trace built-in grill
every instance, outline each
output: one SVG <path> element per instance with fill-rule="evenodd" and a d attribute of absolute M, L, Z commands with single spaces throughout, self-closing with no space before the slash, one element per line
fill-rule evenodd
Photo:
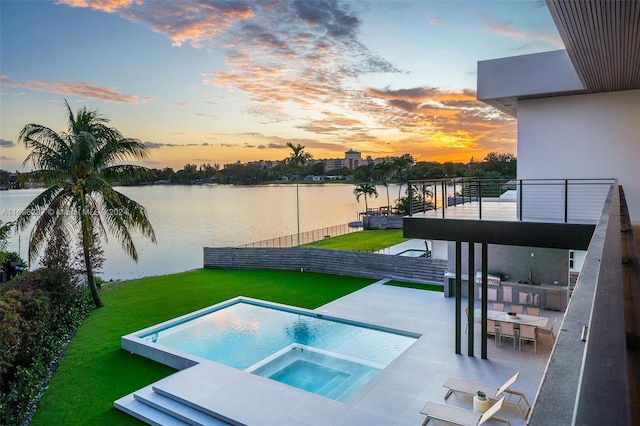
<path fill-rule="evenodd" d="M 501 284 L 501 276 L 489 275 L 487 277 L 487 281 L 488 285 L 493 286 L 500 286 Z M 482 284 L 482 272 L 477 270 L 475 278 L 475 283 L 478 284 Z"/>

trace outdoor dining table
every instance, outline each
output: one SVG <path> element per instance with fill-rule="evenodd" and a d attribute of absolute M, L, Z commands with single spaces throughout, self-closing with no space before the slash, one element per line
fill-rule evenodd
<path fill-rule="evenodd" d="M 491 310 L 487 310 L 487 319 L 500 322 L 508 322 L 520 325 L 531 325 L 537 327 L 545 327 L 548 322 L 548 318 L 546 317 L 523 314 L 517 314 L 514 318 L 514 316 L 507 315 L 507 312 Z M 481 308 L 474 309 L 474 318 L 477 320 L 481 319 Z"/>

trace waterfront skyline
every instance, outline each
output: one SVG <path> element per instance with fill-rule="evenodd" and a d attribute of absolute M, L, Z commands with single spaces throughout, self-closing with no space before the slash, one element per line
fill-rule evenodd
<path fill-rule="evenodd" d="M 284 159 L 289 153 L 286 142 L 302 143 L 315 158 L 340 158 L 351 148 L 376 158 L 410 153 L 419 161 L 468 161 L 471 157 L 482 158 L 489 152 L 516 153 L 516 121 L 475 100 L 476 61 L 564 48 L 543 1 L 383 1 L 339 2 L 335 1 L 173 2 L 121 0 L 62 0 L 54 2 L 1 1 L 0 169 L 20 170 L 27 151 L 16 145 L 18 133 L 26 123 L 40 123 L 60 132 L 65 129 L 64 98 L 75 109 L 84 105 L 98 110 L 126 136 L 141 139 L 150 149 L 148 167 L 181 169 L 186 163 L 226 163 Z"/>

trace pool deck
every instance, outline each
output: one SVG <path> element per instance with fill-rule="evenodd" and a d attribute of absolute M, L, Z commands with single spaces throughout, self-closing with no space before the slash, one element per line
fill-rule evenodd
<path fill-rule="evenodd" d="M 268 425 L 420 425 L 426 418 L 420 411 L 428 400 L 472 409 L 472 396 L 454 393 L 445 401 L 443 383 L 451 376 L 498 387 L 518 370 L 521 374 L 519 379 L 512 388 L 524 393 L 532 404 L 552 348 L 551 337 L 543 336 L 538 339 L 537 354 L 533 353 L 533 345 L 524 345 L 522 351 L 514 350 L 512 339 L 505 340 L 500 349 L 495 346 L 493 338 L 488 341 L 488 360 L 480 360 L 480 332 L 478 323 L 475 331 L 477 356 L 473 357 L 466 355 L 466 338 L 463 344 L 463 354 L 456 356 L 454 349 L 454 298 L 444 298 L 442 293 L 383 285 L 383 280 L 318 308 L 316 312 L 415 333 L 423 335 L 416 342 L 346 403 L 341 403 L 264 378 L 216 363 L 203 363 L 176 373 L 137 392 L 138 396 L 129 395 L 115 402 L 119 409 L 134 414 L 128 408 L 137 407 L 146 397 L 152 406 L 167 403 L 162 398 L 181 402 L 187 411 L 197 407 L 196 415 L 203 417 L 199 424 L 225 424 L 205 414 L 215 415 L 230 424 Z M 499 413 L 500 417 L 510 420 L 512 425 L 524 425 L 525 421 L 514 406 L 506 404 Z M 541 315 L 558 318 L 556 333 L 563 317 L 560 312 L 542 311 Z M 178 421 L 163 420 L 160 416 L 158 424 L 185 424 Z"/>

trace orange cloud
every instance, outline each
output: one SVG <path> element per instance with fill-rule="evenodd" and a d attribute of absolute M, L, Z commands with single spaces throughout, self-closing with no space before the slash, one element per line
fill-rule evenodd
<path fill-rule="evenodd" d="M 137 104 L 142 102 L 137 96 L 133 95 L 123 94 L 112 88 L 106 88 L 97 86 L 90 83 L 79 82 L 81 83 L 62 81 L 50 81 L 44 80 L 21 82 L 17 82 L 8 78 L 9 77 L 3 74 L 0 78 L 1 84 L 6 87 L 20 88 L 37 91 L 49 92 L 67 95 L 75 95 L 109 102 L 118 103 Z M 147 98 L 142 101 L 147 101 L 151 99 Z"/>
<path fill-rule="evenodd" d="M 155 32 L 168 35 L 174 46 L 182 46 L 185 42 L 189 42 L 196 47 L 202 47 L 208 42 L 214 39 L 238 22 L 253 17 L 254 13 L 251 4 L 236 2 L 222 2 L 216 3 L 179 1 L 175 2 L 144 2 L 140 0 L 58 0 L 57 4 L 68 5 L 66 6 L 89 8 L 109 13 L 119 12 L 121 16 L 132 21 L 146 24 Z"/>
<path fill-rule="evenodd" d="M 110 13 L 112 13 L 120 9 L 130 7 L 134 0 L 59 0 L 54 3 L 74 7 L 90 8 Z"/>
<path fill-rule="evenodd" d="M 495 34 L 508 38 L 528 43 L 537 42 L 542 42 L 551 44 L 560 49 L 564 48 L 564 45 L 560 38 L 554 35 L 548 34 L 550 33 L 525 31 L 514 27 L 508 23 L 502 22 L 497 22 L 491 19 L 490 17 L 483 15 L 483 18 L 485 22 L 485 27 Z"/>

